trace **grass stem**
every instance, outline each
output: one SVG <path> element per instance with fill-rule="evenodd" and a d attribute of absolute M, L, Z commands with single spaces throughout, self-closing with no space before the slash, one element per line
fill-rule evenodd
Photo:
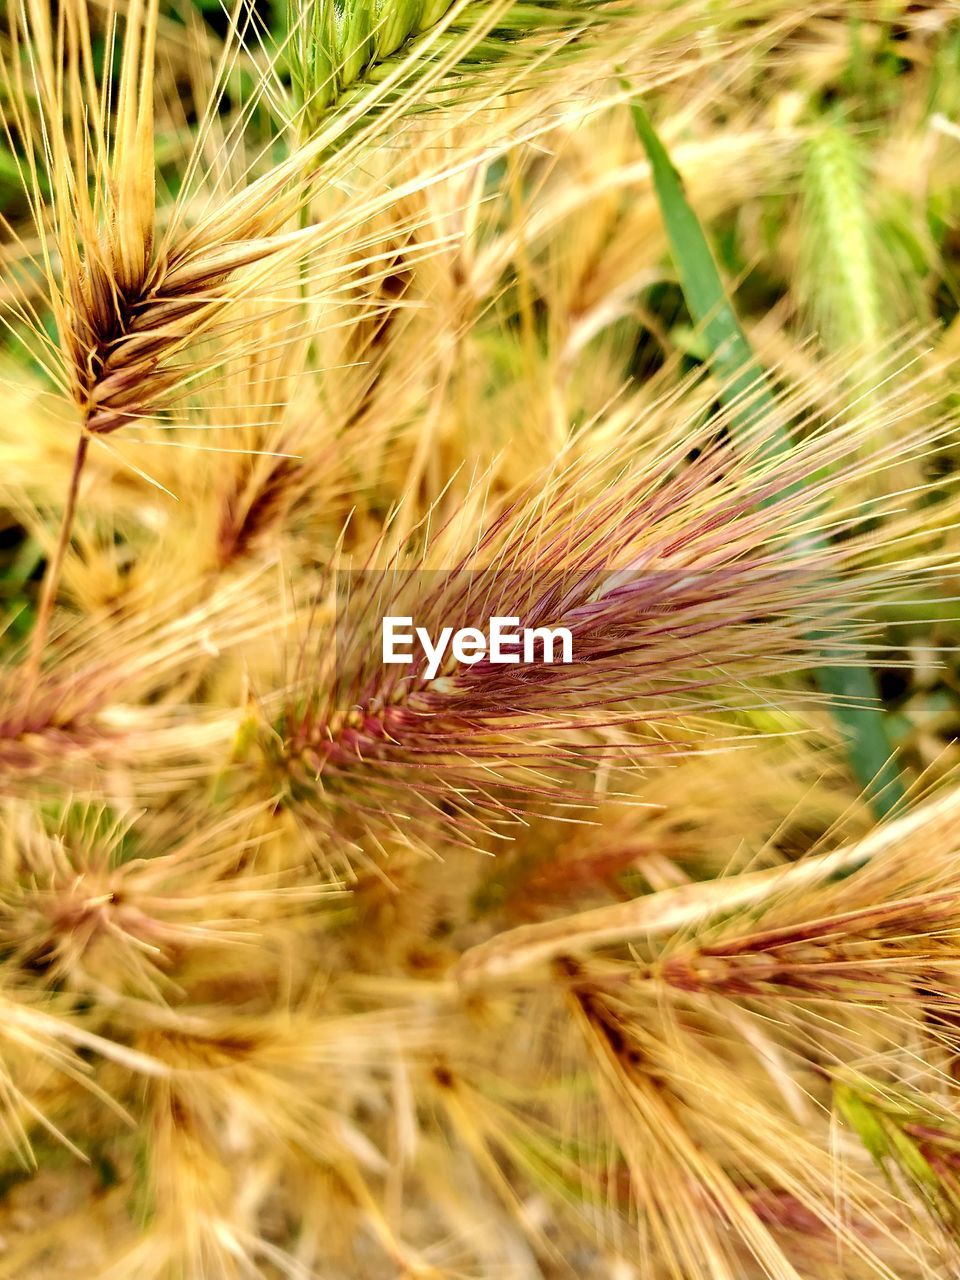
<path fill-rule="evenodd" d="M 75 453 L 70 481 L 56 548 L 44 574 L 36 618 L 31 640 L 26 670 L 27 683 L 31 685 L 36 681 L 39 671 L 67 547 L 69 543 L 77 507 L 81 479 L 88 451 L 90 436 L 85 430 L 80 436 Z"/>

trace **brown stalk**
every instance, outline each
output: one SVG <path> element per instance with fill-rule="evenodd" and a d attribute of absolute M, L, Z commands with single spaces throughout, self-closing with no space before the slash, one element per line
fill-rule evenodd
<path fill-rule="evenodd" d="M 56 548 L 44 575 L 41 593 L 26 666 L 25 677 L 28 685 L 31 689 L 36 682 L 52 614 L 54 600 L 71 531 L 76 510 L 82 474 L 89 447 L 89 435 L 85 432 L 80 435 L 75 454 L 66 502 Z"/>
<path fill-rule="evenodd" d="M 459 961 L 457 976 L 464 986 L 510 977 L 565 955 L 577 954 L 598 947 L 669 934 L 697 926 L 713 916 L 764 901 L 779 892 L 823 882 L 832 875 L 851 871 L 913 838 L 936 823 L 960 840 L 960 788 L 879 828 L 864 839 L 826 854 L 810 857 L 788 865 L 714 881 L 697 882 L 557 920 L 514 928 L 468 950 Z"/>

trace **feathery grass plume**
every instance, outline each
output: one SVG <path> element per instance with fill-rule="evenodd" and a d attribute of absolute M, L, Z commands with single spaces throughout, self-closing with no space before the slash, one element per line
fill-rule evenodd
<path fill-rule="evenodd" d="M 181 190 L 160 231 L 155 204 L 153 82 L 157 0 L 150 7 L 138 2 L 127 16 L 115 105 L 109 68 L 98 75 L 87 6 L 67 7 L 52 25 L 51 15 L 35 3 L 11 11 L 12 67 L 5 68 L 7 94 L 13 104 L 7 132 L 25 154 L 21 166 L 40 249 L 25 255 L 24 272 L 44 276 L 59 343 L 51 343 L 27 288 L 11 304 L 13 315 L 33 331 L 36 358 L 75 405 L 81 430 L 58 544 L 51 560 L 39 606 L 31 664 L 38 666 L 76 508 L 86 458 L 92 439 L 109 448 L 107 438 L 124 426 L 170 411 L 192 393 L 196 381 L 223 369 L 227 352 L 238 355 L 254 344 L 253 328 L 266 312 L 296 307 L 295 268 L 321 243 L 335 240 L 335 227 L 289 229 L 322 179 L 320 160 L 328 148 L 322 135 L 258 174 L 248 171 L 217 208 L 191 209 L 212 116 L 226 89 L 231 49 L 237 40 L 236 16 Z M 32 121 L 34 84 L 43 124 L 44 144 L 38 147 Z M 339 232 L 365 220 L 363 201 L 350 210 Z M 263 71 L 255 94 L 264 93 L 273 70 Z M 96 111 L 84 112 L 84 94 L 96 97 Z M 112 44 L 116 16 L 110 11 L 107 30 Z M 49 221 L 42 178 L 50 187 Z M 214 351 L 213 339 L 226 340 L 226 350 Z M 86 182 L 88 154 L 93 183 Z M 31 68 L 29 84 L 20 62 Z M 249 305 L 260 294 L 260 307 Z"/>
<path fill-rule="evenodd" d="M 518 819 L 521 811 L 558 799 L 589 805 L 594 787 L 587 779 L 600 761 L 608 769 L 682 752 L 704 716 L 771 699 L 770 678 L 821 662 L 819 640 L 808 639 L 813 618 L 830 632 L 841 598 L 855 613 L 859 596 L 893 591 L 899 572 L 924 574 L 921 560 L 882 567 L 883 522 L 864 532 L 859 511 L 837 509 L 830 520 L 849 536 L 785 561 L 784 548 L 803 547 L 807 531 L 835 498 L 852 440 L 848 426 L 810 435 L 788 458 L 768 456 L 762 426 L 753 452 L 732 451 L 711 424 L 697 428 L 685 422 L 604 484 L 604 459 L 591 458 L 544 477 L 541 490 L 511 506 L 478 533 L 452 520 L 418 559 L 397 555 L 384 571 L 359 574 L 354 598 L 344 600 L 331 645 L 335 600 L 324 601 L 297 665 L 296 682 L 282 717 L 264 738 L 266 761 L 288 802 L 343 838 L 351 823 L 400 831 L 418 819 L 460 829 Z M 404 667 L 381 666 L 381 619 L 409 615 L 433 637 L 444 627 L 484 627 L 491 616 L 519 617 L 521 626 L 569 628 L 574 655 L 571 665 L 496 667 L 487 660 L 459 670 L 449 657 L 429 679 L 423 654 Z M 857 636 L 837 634 L 833 653 L 856 652 Z M 878 451 L 870 465 L 892 462 Z M 456 567 L 432 574 L 434 563 Z"/>
<path fill-rule="evenodd" d="M 647 929 L 637 920 L 629 959 L 622 946 L 628 935 L 598 937 L 608 955 L 572 957 L 579 945 L 573 927 L 558 928 L 552 973 L 528 970 L 513 978 L 515 1009 L 505 1025 L 540 1025 L 549 1043 L 559 1034 L 537 1005 L 556 983 L 596 1069 L 589 1072 L 613 1147 L 625 1164 L 621 1207 L 634 1201 L 647 1251 L 663 1250 L 665 1274 L 739 1276 L 752 1252 L 758 1275 L 807 1275 L 839 1251 L 841 1276 L 922 1274 L 936 1257 L 921 1236 L 910 1237 L 896 1188 L 889 1194 L 870 1177 L 870 1167 L 847 1151 L 844 1183 L 847 1209 L 837 1214 L 830 1110 L 835 1101 L 879 1164 L 898 1163 L 934 1213 L 950 1227 L 950 1166 L 934 1175 L 930 1160 L 939 1142 L 943 1166 L 950 1147 L 949 1127 L 904 1114 L 896 1084 L 865 1101 L 853 1068 L 907 1044 L 914 1075 L 925 1069 L 941 1093 L 953 1087 L 942 1066 L 957 1055 L 953 967 L 957 805 L 954 793 L 881 832 L 872 858 L 870 838 L 825 861 L 814 881 L 805 862 L 768 876 L 769 890 L 754 906 L 737 907 L 738 880 L 732 877 L 726 903 L 716 902 L 717 925 L 708 929 L 690 909 L 712 884 L 691 887 L 668 929 L 680 927 L 684 911 L 695 938 L 681 932 L 661 945 L 653 940 L 657 910 L 647 911 Z M 577 1142 L 600 1123 L 597 1111 L 573 1099 Z M 582 1149 L 575 1165 L 588 1203 L 600 1193 Z M 496 1132 L 499 1146 L 505 1129 L 521 1143 L 520 1119 L 501 1117 Z M 608 1147 L 597 1144 L 595 1179 L 612 1166 Z M 845 865 L 852 873 L 837 881 L 828 871 Z M 831 1093 L 831 1074 L 843 1083 L 839 1098 Z M 575 1058 L 563 1060 L 568 1073 L 578 1071 Z M 556 1136 L 556 1169 L 564 1146 Z"/>
<path fill-rule="evenodd" d="M 14 301 L 13 308 L 36 332 L 39 361 L 76 407 L 81 429 L 58 544 L 51 560 L 38 610 L 30 667 L 38 667 L 79 494 L 81 478 L 91 438 L 102 438 L 158 409 L 193 376 L 177 359 L 188 343 L 220 317 L 233 299 L 227 282 L 241 269 L 263 260 L 274 246 L 262 239 L 281 227 L 289 211 L 279 199 L 270 210 L 248 206 L 232 222 L 226 210 L 217 236 L 198 227 L 172 247 L 170 226 L 159 236 L 156 224 L 153 96 L 157 5 L 137 2 L 127 15 L 115 102 L 108 68 L 98 84 L 87 6 L 67 4 L 54 15 L 39 3 L 10 10 L 11 64 L 3 67 L 11 111 L 6 124 L 9 138 L 23 150 L 22 170 L 41 249 L 26 261 L 27 271 L 35 263 L 44 275 L 60 348 L 52 345 L 30 300 Z M 43 121 L 42 146 L 30 119 L 34 91 Z M 45 207 L 42 174 L 50 191 L 50 211 Z M 116 17 L 111 12 L 108 28 L 111 46 Z"/>
<path fill-rule="evenodd" d="M 785 1111 L 774 1082 L 763 1081 L 765 1049 L 757 1047 L 758 1064 L 751 1071 L 747 1048 L 733 1065 L 723 1035 L 714 1025 L 655 1018 L 655 1006 L 647 1008 L 572 965 L 561 965 L 562 979 L 569 989 L 575 1023 L 597 1068 L 597 1097 L 629 1175 L 629 1188 L 652 1252 L 661 1255 L 666 1274 L 720 1277 L 739 1274 L 751 1258 L 759 1275 L 803 1276 L 813 1258 L 838 1252 L 850 1270 L 879 1275 L 894 1275 L 884 1257 L 884 1233 L 894 1234 L 898 1203 L 877 1193 L 866 1178 L 850 1171 L 843 1213 L 836 1207 L 826 1126 Z M 902 1263 L 911 1263 L 908 1249 Z"/>
<path fill-rule="evenodd" d="M 837 883 L 822 880 L 791 890 L 789 877 L 757 906 L 737 912 L 690 940 L 680 938 L 653 963 L 653 979 L 678 990 L 741 1002 L 762 1019 L 766 1007 L 776 1008 L 778 1027 L 797 1053 L 813 1035 L 824 1058 L 842 1063 L 910 1039 L 919 1055 L 954 1070 L 960 1048 L 957 1038 L 955 850 L 959 834 L 954 795 L 935 803 L 898 837 L 897 822 L 890 825 L 884 850 L 868 859 L 869 839 L 862 845 L 863 864 Z M 858 845 L 848 850 L 855 861 Z"/>
<path fill-rule="evenodd" d="M 61 1144 L 81 1161 L 86 1157 L 62 1125 L 78 1098 L 128 1122 L 129 1116 L 101 1085 L 90 1059 L 93 1054 L 140 1076 L 163 1074 L 164 1066 L 141 1051 L 90 1030 L 88 1022 L 78 1015 L 75 1002 L 56 993 L 38 992 L 29 981 L 28 974 L 5 962 L 0 997 L 4 1025 L 0 1035 L 0 1128 L 5 1166 L 10 1158 L 26 1168 L 36 1167 L 30 1136 L 40 1134 Z"/>
<path fill-rule="evenodd" d="M 375 410 L 379 398 L 368 390 L 402 334 L 391 331 L 400 302 L 389 295 L 391 270 L 400 270 L 392 228 L 407 217 L 401 212 L 385 223 L 383 249 L 374 246 L 370 233 L 343 237 L 343 280 L 307 335 L 291 335 L 289 313 L 262 315 L 257 329 L 262 345 L 225 359 L 221 380 L 198 396 L 198 420 L 187 444 L 174 444 L 165 429 L 143 427 L 115 444 L 116 459 L 100 459 L 74 527 L 73 544 L 64 559 L 63 593 L 87 615 L 111 608 L 153 610 L 157 584 L 201 596 L 218 575 L 291 552 L 318 556 L 326 532 L 325 559 L 332 555 L 345 521 L 359 522 L 378 472 L 370 453 L 376 449 L 387 469 L 401 427 L 409 427 L 398 398 L 391 403 L 391 416 Z M 395 373 L 394 390 L 423 399 L 432 353 L 404 344 L 405 367 Z M 400 226 L 398 236 L 407 273 L 436 249 Z M 47 533 L 46 513 L 21 497 L 16 506 L 20 520 L 40 539 Z M 325 368 L 304 372 L 310 342 Z"/>
<path fill-rule="evenodd" d="M 172 411 L 196 386 L 256 345 L 256 330 L 273 314 L 297 306 L 296 273 L 288 274 L 307 249 L 302 236 L 283 230 L 297 210 L 310 157 L 282 162 L 231 191 L 215 212 L 193 212 L 186 184 L 160 227 L 155 203 L 153 85 L 157 15 L 155 3 L 134 5 L 127 14 L 115 100 L 109 64 L 98 75 L 89 13 L 85 5 L 65 5 L 55 17 L 37 3 L 11 9 L 12 65 L 3 67 L 11 108 L 7 129 L 23 152 L 22 170 L 40 248 L 24 253 L 23 272 L 41 272 L 58 337 L 56 346 L 45 333 L 38 308 L 22 292 L 7 308 L 33 331 L 36 359 L 74 406 L 81 431 L 58 544 L 52 557 L 38 611 L 32 663 L 38 665 L 91 441 L 102 442 L 121 428 Z M 34 86 L 43 122 L 42 145 L 30 122 Z M 205 139 L 201 131 L 188 167 L 194 173 L 201 166 Z M 108 15 L 108 50 L 112 43 L 116 17 Z M 215 88 L 214 107 L 224 88 Z"/>
<path fill-rule="evenodd" d="M 221 322 L 243 291 L 235 284 L 246 268 L 246 288 L 252 291 L 266 282 L 262 274 L 251 280 L 249 269 L 289 244 L 274 239 L 297 205 L 284 171 L 237 193 L 220 208 L 218 220 L 200 217 L 185 226 L 189 210 L 177 204 L 161 229 L 156 223 L 153 90 L 157 5 L 134 4 L 126 18 L 122 49 L 122 65 L 114 100 L 109 65 L 97 74 L 89 12 L 82 4 L 60 10 L 55 30 L 44 7 L 33 4 L 10 11 L 11 38 L 37 89 L 45 142 L 41 147 L 27 115 L 29 87 L 19 66 L 4 68 L 13 110 L 8 126 L 25 152 L 23 167 L 41 246 L 37 261 L 43 269 L 60 345 L 57 351 L 39 331 L 41 364 L 76 405 L 84 437 L 104 437 L 161 409 L 191 380 L 192 366 L 176 363 L 189 344 Z M 49 209 L 45 205 L 39 179 L 46 172 L 52 190 Z"/>
<path fill-rule="evenodd" d="M 750 955 L 749 964 L 769 959 L 772 996 L 781 980 L 790 988 L 791 962 L 778 966 L 781 948 L 796 948 L 798 990 L 818 996 L 817 977 L 821 971 L 826 982 L 821 995 L 841 999 L 848 990 L 851 1001 L 876 1004 L 873 980 L 920 994 L 914 987 L 911 966 L 927 962 L 936 970 L 938 953 L 947 956 L 952 944 L 951 910 L 954 906 L 955 852 L 959 833 L 956 791 L 945 791 L 907 817 L 894 820 L 840 854 L 826 855 L 820 868 L 810 859 L 784 870 L 781 884 L 774 875 L 769 893 L 745 915 L 732 914 L 712 931 L 686 946 L 705 947 L 719 958 L 717 977 L 722 980 L 723 963 Z M 908 928 L 912 914 L 919 920 L 931 915 L 924 927 Z M 917 841 L 924 843 L 924 860 L 914 859 L 913 850 Z M 841 868 L 839 857 L 848 873 L 833 880 Z M 850 975 L 850 987 L 845 984 L 845 969 Z M 685 966 L 680 959 L 677 974 Z"/>
<path fill-rule="evenodd" d="M 851 111 L 840 102 L 812 119 L 800 179 L 795 247 L 791 236 L 784 237 L 788 253 L 794 246 L 798 257 L 791 264 L 790 285 L 800 305 L 806 325 L 813 328 L 827 349 L 857 351 L 866 359 L 893 332 L 906 326 L 927 330 L 935 310 L 930 307 L 930 280 L 942 273 L 942 259 L 934 228 L 934 206 L 925 192 L 938 183 L 933 148 L 907 145 L 905 133 L 928 129 L 938 96 L 937 81 L 926 64 L 908 99 L 892 112 L 890 99 Z M 917 63 L 929 61 L 918 45 L 910 53 Z M 893 96 L 906 92 L 903 84 L 890 86 Z"/>
<path fill-rule="evenodd" d="M 462 1013 L 466 1025 L 432 1072 L 432 1087 L 441 1098 L 447 1122 L 492 1192 L 504 1200 L 514 1233 L 522 1234 L 544 1267 L 555 1261 L 552 1236 L 539 1229 L 545 1215 L 529 1212 L 538 1199 L 546 1201 L 572 1241 L 592 1237 L 612 1253 L 619 1248 L 645 1275 L 700 1277 L 896 1276 L 921 1274 L 930 1253 L 922 1241 L 911 1239 L 899 1201 L 874 1175 L 868 1160 L 847 1171 L 841 1204 L 837 1202 L 828 1087 L 796 1066 L 792 1078 L 776 1044 L 775 1029 L 747 1029 L 664 1000 L 659 992 L 630 982 L 628 962 L 559 958 L 551 975 L 519 983 L 513 991 L 479 991 Z"/>
<path fill-rule="evenodd" d="M 147 1215 L 147 1229 L 116 1264 L 116 1274 L 233 1274 L 231 1261 L 242 1256 L 288 1267 L 295 1264 L 272 1240 L 263 1216 L 277 1196 L 307 1184 L 317 1188 L 317 1204 L 293 1207 L 304 1240 L 323 1241 L 325 1257 L 348 1263 L 365 1254 L 355 1237 L 361 1231 L 392 1261 L 416 1256 L 390 1228 L 375 1191 L 387 1167 L 379 1116 L 370 1127 L 360 1117 L 370 1107 L 382 1114 L 384 1090 L 389 1088 L 390 1071 L 431 1043 L 429 1019 L 415 1023 L 401 1011 L 352 1012 L 336 986 L 324 995 L 322 1013 L 310 1008 L 317 1003 L 309 994 L 295 1014 L 266 1013 L 261 994 L 259 1012 L 241 1008 L 232 1019 L 204 1011 L 184 1015 L 156 1010 L 133 1012 L 141 1030 L 136 1044 L 169 1069 L 138 1100 L 143 1131 L 135 1136 L 144 1172 L 140 1205 Z"/>
<path fill-rule="evenodd" d="M 49 620 L 60 565 L 66 547 L 88 446 L 87 430 L 113 429 L 95 398 L 99 383 L 108 383 L 113 371 L 107 368 L 114 339 L 122 334 L 116 323 L 119 299 L 142 292 L 152 249 L 154 229 L 153 77 L 156 0 L 146 12 L 141 2 L 132 9 L 126 33 L 114 140 L 111 148 L 102 123 L 102 99 L 96 100 L 91 136 L 81 104 L 85 78 L 91 76 L 89 31 L 85 6 L 64 9 L 55 45 L 49 10 L 37 4 L 11 10 L 12 67 L 4 62 L 6 95 L 13 103 L 12 119 L 5 119 L 6 135 L 26 149 L 24 165 L 40 241 L 44 272 L 53 284 L 50 244 L 41 205 L 40 170 L 45 167 L 57 214 L 55 242 L 62 263 L 63 285 L 53 287 L 50 298 L 64 354 L 63 386 L 69 386 L 81 410 L 83 431 L 78 442 L 61 533 L 39 609 L 34 665 L 38 663 Z M 84 163 L 79 181 L 72 181 L 71 146 L 85 158 L 89 137 L 98 192 L 92 196 Z M 45 125 L 43 147 L 36 147 L 29 95 L 35 91 Z M 54 69 L 65 27 L 70 47 L 69 72 L 65 81 Z M 20 49 L 25 40 L 32 77 L 29 89 L 25 86 Z M 24 319 L 37 325 L 35 308 L 28 300 L 17 308 Z M 110 213 L 103 228 L 102 203 L 105 195 Z M 73 131 L 68 133 L 67 112 L 74 117 Z"/>
<path fill-rule="evenodd" d="M 472 402 L 461 380 L 477 312 L 472 265 L 474 246 L 486 227 L 488 176 L 501 161 L 479 156 L 475 163 L 405 198 L 370 225 L 380 239 L 376 267 L 360 272 L 353 264 L 354 250 L 348 240 L 343 245 L 342 278 L 347 286 L 329 307 L 313 346 L 325 369 L 318 386 L 326 422 L 355 485 L 347 537 L 351 546 L 363 540 L 370 486 L 375 485 L 380 514 L 373 511 L 372 534 L 382 521 L 382 508 L 401 501 L 397 522 L 415 522 L 421 507 L 445 492 L 448 502 L 464 491 L 464 479 L 448 480 L 464 464 L 462 419 Z M 402 161 L 394 151 L 374 153 L 369 162 L 369 175 L 386 183 L 422 162 L 416 149 Z M 449 149 L 460 148 L 456 131 L 449 129 Z M 479 467 L 489 462 L 478 439 Z M 442 137 L 430 151 L 441 152 Z"/>

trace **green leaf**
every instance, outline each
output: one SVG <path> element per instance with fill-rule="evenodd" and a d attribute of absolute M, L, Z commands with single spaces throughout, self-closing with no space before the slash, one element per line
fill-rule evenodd
<path fill-rule="evenodd" d="M 691 315 L 701 328 L 721 390 L 721 400 L 728 405 L 740 406 L 734 417 L 734 427 L 742 434 L 775 406 L 774 398 L 729 300 L 701 225 L 685 194 L 681 178 L 643 108 L 634 103 L 633 110 L 636 129 L 649 158 L 655 187 L 684 295 Z M 790 439 L 779 427 L 771 442 L 773 449 L 784 452 L 790 448 Z"/>
<path fill-rule="evenodd" d="M 682 180 L 641 104 L 633 103 L 635 128 L 649 158 L 654 184 L 686 302 L 694 321 L 701 326 L 711 357 L 711 365 L 721 385 L 721 400 L 732 408 L 732 434 L 744 443 L 757 423 L 776 408 L 774 396 L 732 306 L 704 232 L 684 190 Z M 850 768 L 878 816 L 884 816 L 904 798 L 905 790 L 892 754 L 875 676 L 867 664 L 851 665 L 849 648 L 844 665 L 824 665 L 815 673 L 821 689 L 831 696 L 833 714 L 845 737 Z M 779 426 L 768 434 L 768 453 L 781 454 L 791 450 L 791 440 L 785 429 Z M 830 658 L 830 642 L 821 634 L 810 638 L 825 642 L 824 655 Z"/>

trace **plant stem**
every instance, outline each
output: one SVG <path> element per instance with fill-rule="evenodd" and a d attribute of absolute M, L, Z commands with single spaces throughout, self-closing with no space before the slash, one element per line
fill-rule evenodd
<path fill-rule="evenodd" d="M 48 631 L 67 547 L 69 543 L 76 511 L 82 474 L 88 451 L 90 436 L 85 430 L 80 436 L 76 449 L 66 503 L 61 523 L 57 546 L 44 575 L 35 623 L 26 668 L 26 678 L 29 685 L 33 684 L 37 678 Z"/>
<path fill-rule="evenodd" d="M 614 945 L 690 929 L 716 915 L 764 901 L 776 893 L 796 890 L 855 870 L 937 822 L 960 843 L 960 788 L 944 794 L 929 804 L 878 827 L 862 840 L 825 854 L 805 858 L 795 863 L 722 879 L 692 883 L 559 919 L 512 929 L 466 951 L 455 970 L 461 985 L 469 986 L 518 974 L 563 955 L 575 954 L 601 946 Z"/>

